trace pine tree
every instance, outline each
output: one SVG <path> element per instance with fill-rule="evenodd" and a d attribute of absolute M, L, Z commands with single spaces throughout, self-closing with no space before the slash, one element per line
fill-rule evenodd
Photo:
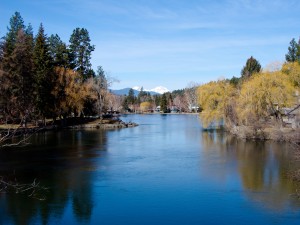
<path fill-rule="evenodd" d="M 251 56 L 247 61 L 245 66 L 243 68 L 241 72 L 241 78 L 244 80 L 249 78 L 255 73 L 259 73 L 261 70 L 261 66 L 259 62 L 253 57 Z"/>
<path fill-rule="evenodd" d="M 6 54 L 10 55 L 14 49 L 16 42 L 17 37 L 19 29 L 25 30 L 25 27 L 23 19 L 21 16 L 22 15 L 18 12 L 14 12 L 16 13 L 10 18 L 10 27 L 8 27 L 8 32 L 4 38 L 5 40 L 6 50 Z"/>
<path fill-rule="evenodd" d="M 134 90 L 131 88 L 130 87 L 127 98 L 128 102 L 128 104 L 134 104 L 135 102 Z"/>
<path fill-rule="evenodd" d="M 90 39 L 88 31 L 84 28 L 78 28 L 74 29 L 69 41 L 70 43 L 69 47 L 71 55 L 71 67 L 77 71 L 81 76 L 83 81 L 91 77 L 91 64 L 90 60 L 91 58 L 91 54 L 94 50 L 95 49 L 94 45 L 90 45 Z"/>
<path fill-rule="evenodd" d="M 285 56 L 287 62 L 294 62 L 298 60 L 298 58 L 297 54 L 299 49 L 299 45 L 297 43 L 294 38 L 293 38 L 290 43 L 290 46 L 288 48 L 288 52 Z"/>
<path fill-rule="evenodd" d="M 165 93 L 164 93 L 161 98 L 160 106 L 160 110 L 164 113 L 166 113 L 168 109 L 167 106 L 167 98 Z"/>
<path fill-rule="evenodd" d="M 53 62 L 53 66 L 60 66 L 66 68 L 70 68 L 70 53 L 66 45 L 60 38 L 57 34 L 56 35 L 52 35 L 48 38 L 49 48 L 49 52 Z"/>
<path fill-rule="evenodd" d="M 49 116 L 51 111 L 53 108 L 53 103 L 54 99 L 52 93 L 51 93 L 54 86 L 53 82 L 54 82 L 55 78 L 52 65 L 51 57 L 49 51 L 49 46 L 47 42 L 47 38 L 44 32 L 43 24 L 41 24 L 37 35 L 35 39 L 34 54 L 34 58 L 33 56 L 34 61 L 35 71 L 34 70 L 35 80 L 36 104 L 39 114 L 44 117 Z"/>
<path fill-rule="evenodd" d="M 14 51 L 12 53 L 10 58 L 10 62 L 11 68 L 9 72 L 9 76 L 11 80 L 9 89 L 11 93 L 10 99 L 14 101 L 15 111 L 19 113 L 19 117 L 24 120 L 30 115 L 34 108 L 33 101 L 33 80 L 34 82 L 33 73 L 33 62 L 32 51 L 33 39 L 32 35 L 28 35 L 21 29 L 18 33 L 16 40 Z"/>
<path fill-rule="evenodd" d="M 16 104 L 17 102 L 18 91 L 16 91 L 19 87 L 16 86 L 19 80 L 15 75 L 20 73 L 18 73 L 19 68 L 23 66 L 23 61 L 20 64 L 16 63 L 16 53 L 14 53 L 14 58 L 12 55 L 16 47 L 17 42 L 20 42 L 21 38 L 17 36 L 21 30 L 24 37 L 24 28 L 25 30 L 24 22 L 19 12 L 17 12 L 10 18 L 10 26 L 7 28 L 8 30 L 7 34 L 3 37 L 1 42 L 0 61 L 0 85 L 1 83 L 0 91 L 1 95 L 0 96 L 1 107 L 3 115 L 7 118 L 16 114 L 17 114 L 18 108 Z M 20 43 L 18 51 L 21 51 Z M 25 61 L 28 59 L 21 59 Z M 23 69 L 20 70 L 23 71 Z"/>
<path fill-rule="evenodd" d="M 19 12 L 15 12 L 15 13 L 10 19 L 10 26 L 7 28 L 8 30 L 7 34 L 3 37 L 3 41 L 1 45 L 1 65 L 2 69 L 4 72 L 10 70 L 10 68 L 9 59 L 15 47 L 18 31 L 22 29 L 23 31 L 25 28 L 23 19 L 21 16 Z"/>

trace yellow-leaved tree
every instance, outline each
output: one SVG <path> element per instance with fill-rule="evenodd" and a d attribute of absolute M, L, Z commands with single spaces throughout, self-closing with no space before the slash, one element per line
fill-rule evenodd
<path fill-rule="evenodd" d="M 300 64 L 298 62 L 295 62 L 291 63 L 285 63 L 282 68 L 282 72 L 288 75 L 289 78 L 295 87 L 300 88 Z"/>
<path fill-rule="evenodd" d="M 200 114 L 200 117 L 204 128 L 207 128 L 211 123 L 215 122 L 224 121 L 225 126 L 229 126 L 233 121 L 234 123 L 236 119 L 235 108 L 235 102 L 236 90 L 229 82 L 225 80 L 215 81 L 199 86 L 197 90 L 198 102 L 203 110 Z"/>
<path fill-rule="evenodd" d="M 275 120 L 275 122 L 282 123 L 282 120 L 280 110 L 284 107 L 290 106 L 294 104 L 294 97 L 295 90 L 287 75 L 280 71 L 273 72 L 265 72 L 256 74 L 251 77 L 248 81 L 243 83 L 241 89 L 237 103 L 237 112 L 240 123 L 246 125 L 252 125 L 258 122 L 262 122 L 268 120 L 272 115 Z"/>
<path fill-rule="evenodd" d="M 93 83 L 91 79 L 84 82 L 82 82 L 78 73 L 70 69 L 65 68 L 61 67 L 57 67 L 55 70 L 57 77 L 56 85 L 54 89 L 53 93 L 56 99 L 56 111 L 59 116 L 67 117 L 70 113 L 74 113 L 75 116 L 81 113 L 83 109 L 85 100 L 89 98 L 95 99 L 94 92 L 92 91 L 92 87 Z"/>
<path fill-rule="evenodd" d="M 151 110 L 151 108 L 152 104 L 149 102 L 144 102 L 140 103 L 140 110 L 143 112 L 147 112 L 145 111 Z"/>

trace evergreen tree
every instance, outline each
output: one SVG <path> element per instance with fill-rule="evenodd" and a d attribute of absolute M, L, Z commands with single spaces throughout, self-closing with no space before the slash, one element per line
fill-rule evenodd
<path fill-rule="evenodd" d="M 156 106 L 159 106 L 161 101 L 161 96 L 159 95 L 154 95 L 154 102 Z"/>
<path fill-rule="evenodd" d="M 235 87 L 237 87 L 240 82 L 240 78 L 233 76 L 229 81 L 229 83 Z"/>
<path fill-rule="evenodd" d="M 91 58 L 91 54 L 94 50 L 95 49 L 94 45 L 91 45 L 88 31 L 84 28 L 77 28 L 75 29 L 74 29 L 69 41 L 70 43 L 69 47 L 71 55 L 71 64 L 72 68 L 76 70 L 81 76 L 83 81 L 90 77 L 91 77 L 91 64 L 90 60 Z"/>
<path fill-rule="evenodd" d="M 160 110 L 164 113 L 167 113 L 168 108 L 167 107 L 167 97 L 165 93 L 164 93 L 161 98 L 160 106 Z"/>
<path fill-rule="evenodd" d="M 128 101 L 129 100 L 125 97 L 123 102 L 122 105 L 123 109 L 125 110 L 129 110 Z"/>
<path fill-rule="evenodd" d="M 167 95 L 167 99 L 168 105 L 170 108 L 173 104 L 173 99 L 172 94 L 168 92 Z"/>
<path fill-rule="evenodd" d="M 53 66 L 60 66 L 66 68 L 70 68 L 70 53 L 66 45 L 60 38 L 57 34 L 56 35 L 52 35 L 48 38 L 49 48 L 49 53 L 51 57 L 53 62 Z"/>
<path fill-rule="evenodd" d="M 10 18 L 10 25 L 8 28 L 8 32 L 4 38 L 5 38 L 6 51 L 5 53 L 9 55 L 11 54 L 14 49 L 16 42 L 17 37 L 19 29 L 25 30 L 25 27 L 23 19 L 21 16 L 22 15 L 18 12 L 14 12 L 16 13 Z"/>
<path fill-rule="evenodd" d="M 20 29 L 24 30 L 25 28 L 23 19 L 20 14 L 19 12 L 15 12 L 15 13 L 10 19 L 10 26 L 7 28 L 8 30 L 7 34 L 3 37 L 3 41 L 1 45 L 1 66 L 3 71 L 9 71 L 10 69 L 9 59 L 15 47 L 17 36 Z"/>
<path fill-rule="evenodd" d="M 294 62 L 298 60 L 298 58 L 297 54 L 299 49 L 299 45 L 297 43 L 294 38 L 293 38 L 290 43 L 290 46 L 288 48 L 288 52 L 285 56 L 287 62 Z"/>
<path fill-rule="evenodd" d="M 127 98 L 128 104 L 134 104 L 135 102 L 134 90 L 131 88 L 130 88 L 128 93 L 128 97 Z"/>
<path fill-rule="evenodd" d="M 17 89 L 20 88 L 16 86 L 19 80 L 16 74 L 20 74 L 18 72 L 19 68 L 23 66 L 23 60 L 26 61 L 27 59 L 17 58 L 21 64 L 18 64 L 16 58 L 16 51 L 13 58 L 12 55 L 16 46 L 17 42 L 25 42 L 24 41 L 24 28 L 25 30 L 24 22 L 19 12 L 17 12 L 10 18 L 10 26 L 7 28 L 8 30 L 7 34 L 3 37 L 1 42 L 0 59 L 0 85 L 1 83 L 0 92 L 1 93 L 0 98 L 2 113 L 6 116 L 4 117 L 11 116 L 17 114 L 17 107 L 16 103 L 17 99 L 15 98 L 18 96 Z M 19 31 L 22 31 L 22 38 L 18 37 Z M 20 43 L 19 44 L 18 51 L 25 53 L 21 49 Z M 23 71 L 23 69 L 20 70 Z"/>
<path fill-rule="evenodd" d="M 16 41 L 14 50 L 11 55 L 10 62 L 11 68 L 9 72 L 9 77 L 11 78 L 10 87 L 9 87 L 11 94 L 10 99 L 15 101 L 15 110 L 19 112 L 20 118 L 25 119 L 28 117 L 33 110 L 33 84 L 34 80 L 33 75 L 33 64 L 32 51 L 33 39 L 32 35 L 28 35 L 21 29 L 18 33 Z"/>
<path fill-rule="evenodd" d="M 51 57 L 49 51 L 49 46 L 47 42 L 47 38 L 44 32 L 43 24 L 41 24 L 37 35 L 35 40 L 34 53 L 34 60 L 35 72 L 34 70 L 35 78 L 36 105 L 39 112 L 44 118 L 49 115 L 53 107 L 53 103 L 54 99 L 52 93 L 51 93 L 54 86 L 54 82 L 55 78 L 52 65 Z"/>
<path fill-rule="evenodd" d="M 247 61 L 245 66 L 243 68 L 241 72 L 241 78 L 244 80 L 249 78 L 255 73 L 259 73 L 261 70 L 261 66 L 259 62 L 253 57 L 251 56 Z"/>

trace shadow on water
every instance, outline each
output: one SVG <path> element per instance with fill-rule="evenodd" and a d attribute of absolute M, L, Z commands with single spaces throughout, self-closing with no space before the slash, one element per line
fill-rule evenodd
<path fill-rule="evenodd" d="M 239 139 L 222 131 L 206 131 L 202 133 L 202 144 L 204 151 L 208 154 L 212 152 L 216 153 L 223 159 L 223 163 L 232 168 L 232 171 L 237 172 L 240 178 L 241 184 L 248 198 L 252 201 L 261 203 L 263 207 L 266 207 L 278 211 L 285 209 L 290 203 L 293 209 L 300 209 L 300 202 L 295 194 L 296 190 L 300 187 L 299 183 L 294 182 L 287 177 L 288 172 L 299 166 L 299 162 L 295 161 L 291 153 L 289 144 L 285 143 L 278 143 L 270 141 L 256 141 Z"/>
<path fill-rule="evenodd" d="M 67 206 L 71 205 L 74 217 L 80 222 L 89 221 L 92 214 L 93 206 L 93 191 L 92 187 L 93 171 L 97 170 L 101 165 L 98 160 L 105 153 L 106 137 L 106 132 L 80 131 L 57 132 L 40 133 L 32 137 L 30 141 L 32 144 L 24 148 L 14 149 L 10 149 L 0 152 L 0 174 L 7 179 L 12 180 L 16 179 L 20 183 L 29 183 L 36 179 L 42 185 L 49 188 L 43 195 L 45 195 L 46 201 L 41 201 L 29 197 L 23 194 L 7 193 L 9 194 L 0 194 L 0 201 L 3 205 L 0 210 L 1 216 L 10 215 L 10 218 L 4 218 L 4 222 L 12 220 L 15 224 L 31 224 L 33 219 L 39 224 L 48 224 L 50 218 L 63 218 Z M 67 221 L 72 223 L 72 218 L 68 218 Z M 0 225 L 2 222 L 0 217 Z"/>

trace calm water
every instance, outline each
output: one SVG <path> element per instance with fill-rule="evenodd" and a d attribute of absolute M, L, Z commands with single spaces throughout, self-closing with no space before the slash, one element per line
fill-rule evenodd
<path fill-rule="evenodd" d="M 266 142 L 245 142 L 220 132 L 202 132 L 197 116 L 193 115 L 131 115 L 121 119 L 139 123 L 140 127 L 108 131 L 102 130 L 50 132 L 34 136 L 31 141 L 31 145 L 25 148 L 0 152 L 0 175 L 4 175 L 8 178 L 15 178 L 21 182 L 32 182 L 35 178 L 44 186 L 50 187 L 48 191 L 40 194 L 46 197 L 46 201 L 39 201 L 22 194 L 0 194 L 0 224 L 129 224 L 241 224 L 300 224 L 300 201 L 294 194 L 298 186 L 286 179 L 286 173 L 294 166 L 288 145 Z"/>

